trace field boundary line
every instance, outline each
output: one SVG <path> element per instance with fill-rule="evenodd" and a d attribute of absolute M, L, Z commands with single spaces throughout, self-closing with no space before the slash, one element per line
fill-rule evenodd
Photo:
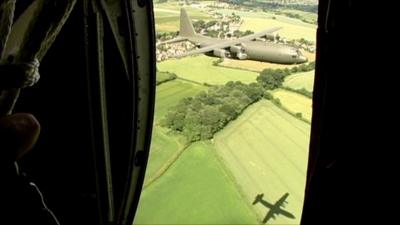
<path fill-rule="evenodd" d="M 224 62 L 219 62 L 217 63 L 213 66 L 219 67 L 231 69 L 235 69 L 244 71 L 251 72 L 260 73 L 261 71 L 254 70 L 241 68 L 242 67 L 238 67 L 223 65 L 220 64 Z"/>
<path fill-rule="evenodd" d="M 205 85 L 205 84 L 200 82 L 191 80 L 189 79 L 183 78 L 178 76 L 176 79 L 184 81 L 198 85 L 204 86 L 206 87 L 213 86 L 215 85 L 209 84 Z"/>
<path fill-rule="evenodd" d="M 297 119 L 298 119 L 306 123 L 311 125 L 311 121 L 308 121 L 307 119 L 303 118 L 303 115 L 302 117 L 298 117 L 296 116 L 296 112 L 294 112 L 290 110 L 284 106 L 283 106 L 282 102 L 281 104 L 278 104 L 274 101 L 269 101 L 271 102 L 276 106 L 282 110 L 286 112 Z M 277 97 L 273 99 L 277 99 L 281 100 Z M 285 90 L 291 92 L 293 91 Z M 312 114 L 311 116 L 311 120 L 312 120 Z M 295 93 L 294 91 L 293 93 Z M 297 92 L 296 94 L 298 94 Z"/>
<path fill-rule="evenodd" d="M 184 146 L 177 151 L 177 153 L 172 156 L 165 162 L 163 166 L 160 167 L 157 171 L 148 181 L 143 184 L 143 190 L 147 188 L 157 180 L 163 175 L 164 175 L 169 168 L 178 160 L 181 155 L 191 144 L 189 144 Z"/>

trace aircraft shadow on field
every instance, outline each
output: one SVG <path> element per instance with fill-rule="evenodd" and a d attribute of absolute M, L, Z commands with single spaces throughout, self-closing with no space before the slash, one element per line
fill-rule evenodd
<path fill-rule="evenodd" d="M 263 224 L 267 223 L 270 219 L 275 219 L 277 214 L 278 215 L 282 215 L 295 220 L 295 216 L 291 213 L 283 209 L 287 203 L 286 199 L 289 195 L 289 193 L 285 193 L 279 200 L 274 203 L 276 204 L 272 204 L 263 199 L 264 194 L 258 194 L 255 198 L 253 205 L 260 203 L 267 208 L 269 208 L 269 210 L 262 222 Z"/>

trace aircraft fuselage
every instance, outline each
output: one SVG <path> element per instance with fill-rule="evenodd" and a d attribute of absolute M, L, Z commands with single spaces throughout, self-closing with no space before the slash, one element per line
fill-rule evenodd
<path fill-rule="evenodd" d="M 307 59 L 298 49 L 291 46 L 262 41 L 244 41 L 237 45 L 231 46 L 227 49 L 219 49 L 219 50 L 206 53 L 206 55 L 218 57 L 223 57 L 241 60 L 253 60 L 265 62 L 269 62 L 283 64 L 297 64 L 307 62 Z M 221 39 L 205 37 L 200 35 L 196 37 L 189 37 L 188 39 L 199 47 L 206 47 L 213 44 L 226 41 Z"/>

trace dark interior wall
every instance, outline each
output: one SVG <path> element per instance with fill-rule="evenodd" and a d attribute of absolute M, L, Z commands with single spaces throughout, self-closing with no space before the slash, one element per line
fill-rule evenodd
<path fill-rule="evenodd" d="M 383 54 L 384 50 L 388 50 L 381 40 L 372 38 L 377 34 L 374 27 L 385 26 L 389 21 L 383 21 L 380 13 L 387 13 L 381 10 L 380 3 L 363 1 L 345 0 L 347 1 L 320 1 L 319 14 L 317 72 L 314 89 L 312 133 L 306 196 L 302 219 L 302 225 L 315 224 L 358 224 L 371 223 L 375 220 L 381 218 L 379 199 L 380 194 L 377 187 L 382 185 L 381 179 L 387 174 L 378 172 L 383 168 L 378 159 L 383 158 L 388 159 L 389 144 L 391 140 L 390 135 L 386 126 L 393 122 L 387 122 L 391 117 L 385 108 L 381 108 L 390 98 L 390 79 L 385 78 L 388 74 L 385 68 L 389 68 L 387 54 Z"/>
<path fill-rule="evenodd" d="M 83 16 L 81 4 L 77 4 L 72 14 L 54 43 L 41 63 L 40 70 L 41 78 L 38 84 L 31 88 L 23 90 L 14 112 L 28 112 L 34 114 L 41 124 L 42 128 L 40 138 L 33 151 L 26 156 L 20 163 L 21 168 L 36 182 L 43 192 L 47 203 L 57 216 L 62 224 L 96 224 L 96 211 L 95 180 L 90 141 L 90 126 L 89 119 L 85 67 L 85 51 L 83 35 Z"/>

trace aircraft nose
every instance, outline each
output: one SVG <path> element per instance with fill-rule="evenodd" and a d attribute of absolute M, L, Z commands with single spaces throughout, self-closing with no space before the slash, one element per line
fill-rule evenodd
<path fill-rule="evenodd" d="M 308 58 L 304 56 L 299 56 L 299 61 L 300 63 L 304 63 L 308 61 Z"/>

